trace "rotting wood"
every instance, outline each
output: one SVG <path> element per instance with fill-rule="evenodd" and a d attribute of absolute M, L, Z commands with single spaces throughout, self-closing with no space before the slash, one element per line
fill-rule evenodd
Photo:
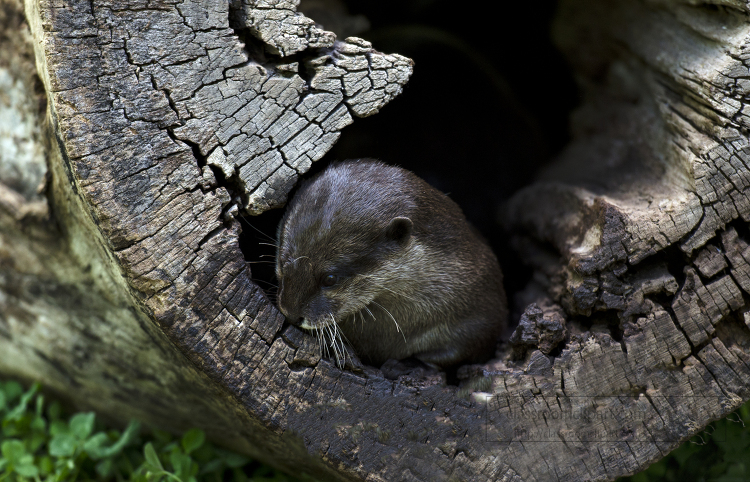
<path fill-rule="evenodd" d="M 0 194 L 3 275 L 0 324 L 1 371 L 43 380 L 53 389 L 113 417 L 136 416 L 175 430 L 196 424 L 224 443 L 289 470 L 342 480 L 609 480 L 641 469 L 747 399 L 750 334 L 746 306 L 749 282 L 747 138 L 744 133 L 745 45 L 750 30 L 744 4 L 705 8 L 665 0 L 636 2 L 562 1 L 556 36 L 579 73 L 587 100 L 575 116 L 575 141 L 539 182 L 514 197 L 506 220 L 537 273 L 525 296 L 542 308 L 527 328 L 551 326 L 553 335 L 518 351 L 525 359 L 463 368 L 461 388 L 407 376 L 392 381 L 370 367 L 354 374 L 320 359 L 314 340 L 289 327 L 250 277 L 237 244 L 239 211 L 259 212 L 283 203 L 296 178 L 330 147 L 352 116 L 373 114 L 397 94 L 411 71 L 407 58 L 378 54 L 362 39 L 333 45 L 331 36 L 295 12 L 295 1 L 169 2 L 28 1 L 26 11 L 49 104 L 47 204 L 4 189 Z M 553 415 L 584 414 L 577 419 L 551 419 Z"/>

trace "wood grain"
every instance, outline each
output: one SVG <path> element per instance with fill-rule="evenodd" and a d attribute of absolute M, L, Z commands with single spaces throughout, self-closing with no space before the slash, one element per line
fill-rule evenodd
<path fill-rule="evenodd" d="M 513 197 L 503 219 L 535 276 L 519 298 L 529 301 L 518 331 L 493 362 L 458 370 L 459 386 L 408 373 L 393 381 L 372 367 L 341 370 L 319 354 L 316 340 L 289 326 L 252 278 L 238 245 L 240 213 L 258 213 L 283 204 L 299 177 L 330 148 L 353 118 L 374 114 L 400 93 L 413 68 L 409 58 L 378 53 L 365 39 L 339 40 L 296 11 L 297 1 L 238 0 L 219 2 L 30 0 L 24 5 L 39 74 L 47 96 L 46 127 L 38 143 L 46 154 L 48 172 L 42 198 L 27 197 L 29 190 L 0 185 L 0 346 L 0 372 L 39 380 L 78 403 L 120 420 L 134 416 L 175 431 L 197 425 L 221 442 L 287 470 L 330 480 L 610 480 L 642 469 L 749 398 L 750 344 L 750 262 L 748 141 L 744 100 L 748 87 L 746 5 L 728 1 L 716 7 L 667 0 L 629 1 L 562 0 L 556 22 L 555 39 L 576 70 L 584 101 L 572 118 L 574 141 L 535 183 Z"/>

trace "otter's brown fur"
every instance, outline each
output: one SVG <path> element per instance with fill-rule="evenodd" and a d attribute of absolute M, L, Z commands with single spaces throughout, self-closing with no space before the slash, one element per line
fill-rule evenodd
<path fill-rule="evenodd" d="M 333 164 L 316 177 L 302 185 L 289 206 L 279 226 L 276 271 L 279 282 L 278 302 L 281 310 L 290 322 L 304 328 L 330 331 L 334 321 L 359 356 L 365 361 L 378 366 L 388 359 L 401 359 L 413 356 L 425 362 L 444 367 L 490 359 L 505 324 L 507 311 L 500 267 L 490 248 L 468 223 L 459 207 L 451 200 L 409 171 L 373 160 L 358 160 Z"/>

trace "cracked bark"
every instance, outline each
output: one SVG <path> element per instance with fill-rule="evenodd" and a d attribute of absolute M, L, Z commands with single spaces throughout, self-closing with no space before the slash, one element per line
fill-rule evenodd
<path fill-rule="evenodd" d="M 412 69 L 408 58 L 378 53 L 361 38 L 341 42 L 296 11 L 297 1 L 121 2 L 29 0 L 24 6 L 32 37 L 19 50 L 36 48 L 36 67 L 46 92 L 47 112 L 26 108 L 44 130 L 26 135 L 46 155 L 48 172 L 42 196 L 34 190 L 42 180 L 38 157 L 22 158 L 26 175 L 0 181 L 0 372 L 41 381 L 78 404 L 120 420 L 133 416 L 175 431 L 196 425 L 229 446 L 289 470 L 332 480 L 608 480 L 641 469 L 750 397 L 750 324 L 746 301 L 750 291 L 749 162 L 746 123 L 748 11 L 744 4 L 727 1 L 716 7 L 661 0 L 592 2 L 563 0 L 555 34 L 579 74 L 586 100 L 574 117 L 575 141 L 538 181 L 513 197 L 504 220 L 535 271 L 534 282 L 518 297 L 530 303 L 514 342 L 497 361 L 459 370 L 460 388 L 408 375 L 393 382 L 374 369 L 342 371 L 320 356 L 314 339 L 289 326 L 252 280 L 238 246 L 238 212 L 258 213 L 282 205 L 299 176 L 326 152 L 354 117 L 374 114 L 400 92 Z M 30 71 L 11 70 L 34 100 Z M 553 413 L 587 416 L 556 421 Z"/>

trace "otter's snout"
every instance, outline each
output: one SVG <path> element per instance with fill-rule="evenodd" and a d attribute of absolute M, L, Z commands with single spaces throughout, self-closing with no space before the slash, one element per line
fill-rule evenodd
<path fill-rule="evenodd" d="M 285 290 L 283 282 L 280 284 L 278 296 L 278 307 L 287 320 L 289 322 L 295 326 L 300 326 L 304 320 L 304 318 L 298 304 L 290 303 L 289 297 L 287 295 L 288 290 Z"/>
<path fill-rule="evenodd" d="M 304 305 L 304 299 L 301 291 L 303 291 L 303 285 L 299 282 L 300 274 L 297 270 L 287 269 L 285 276 L 279 280 L 279 288 L 277 301 L 279 309 L 289 322 L 296 326 L 300 326 L 304 319 L 303 309 Z"/>
<path fill-rule="evenodd" d="M 291 261 L 281 264 L 277 268 L 279 276 L 278 306 L 289 322 L 294 325 L 306 329 L 313 329 L 325 326 L 334 321 L 337 312 L 336 303 L 327 297 L 322 290 L 319 280 L 320 275 L 316 270 L 310 256 L 299 256 Z"/>
<path fill-rule="evenodd" d="M 324 326 L 331 321 L 336 311 L 331 301 L 311 282 L 303 276 L 286 275 L 280 284 L 278 296 L 278 305 L 280 310 L 285 316 L 288 322 L 304 329 L 312 329 Z"/>
<path fill-rule="evenodd" d="M 292 324 L 292 325 L 300 327 L 304 321 L 304 317 L 300 313 L 291 311 L 287 309 L 280 303 L 279 307 L 281 312 L 285 315 L 286 320 Z"/>

